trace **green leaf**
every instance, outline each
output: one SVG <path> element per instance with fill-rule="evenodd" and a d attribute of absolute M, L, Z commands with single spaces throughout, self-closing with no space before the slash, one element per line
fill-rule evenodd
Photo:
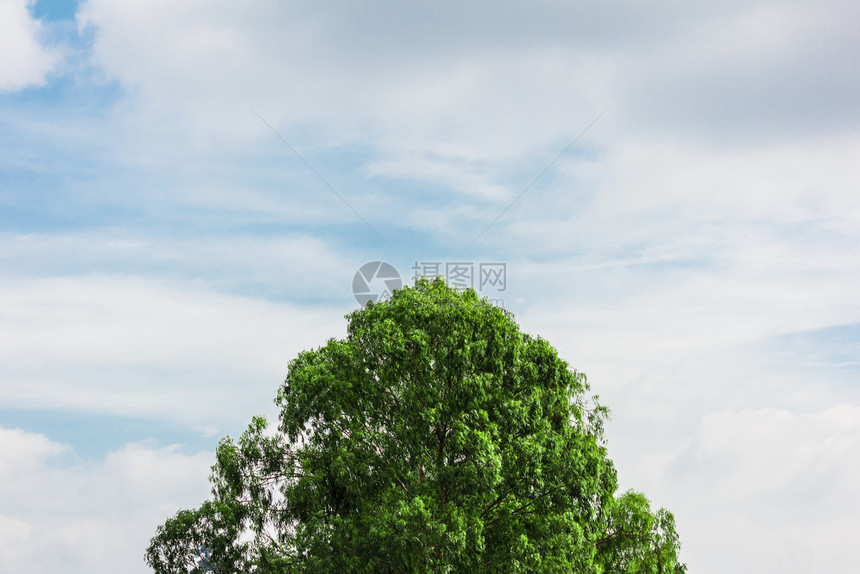
<path fill-rule="evenodd" d="M 194 511 L 184 510 L 158 528 L 145 557 L 157 574 L 208 572 L 422 572 L 683 572 L 673 516 L 665 509 L 652 514 L 645 496 L 630 491 L 615 499 L 616 473 L 607 455 L 602 431 L 609 412 L 589 392 L 586 376 L 571 369 L 546 340 L 522 333 L 509 313 L 480 298 L 474 291 L 458 292 L 439 281 L 422 281 L 394 293 L 391 299 L 349 314 L 346 338 L 297 355 L 275 400 L 281 411 L 276 429 L 257 416 L 237 441 L 226 437 L 219 445 L 211 479 L 213 498 Z"/>

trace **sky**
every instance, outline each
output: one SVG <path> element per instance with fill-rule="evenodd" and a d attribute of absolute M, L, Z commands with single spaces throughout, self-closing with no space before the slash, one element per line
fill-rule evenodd
<path fill-rule="evenodd" d="M 208 475 L 219 438 L 239 435 L 255 413 L 277 418 L 273 400 L 292 357 L 346 334 L 344 315 L 360 307 L 353 289 L 376 295 L 386 288 L 377 261 L 407 284 L 417 275 L 450 272 L 513 313 L 523 331 L 547 338 L 612 411 L 606 439 L 623 489 L 634 488 L 674 513 L 690 572 L 818 573 L 856 570 L 860 507 L 860 119 L 860 4 L 852 0 L 520 2 L 438 1 L 432 3 L 155 0 L 1 0 L 0 5 L 0 572 L 144 573 L 143 552 L 156 527 L 178 509 L 195 507 L 209 496 Z M 355 280 L 363 267 L 369 283 Z"/>

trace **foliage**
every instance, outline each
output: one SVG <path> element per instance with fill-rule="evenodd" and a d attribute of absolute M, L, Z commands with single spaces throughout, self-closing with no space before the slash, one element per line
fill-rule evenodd
<path fill-rule="evenodd" d="M 672 516 L 664 510 L 652 515 L 645 497 L 630 492 L 615 500 L 616 474 L 601 437 L 608 411 L 589 395 L 585 376 L 569 368 L 545 340 L 522 333 L 509 314 L 469 291 L 458 293 L 440 281 L 424 281 L 396 292 L 390 300 L 349 314 L 347 337 L 294 358 L 276 401 L 281 410 L 277 432 L 268 432 L 265 419 L 255 418 L 239 440 L 222 439 L 212 475 L 213 499 L 196 510 L 183 510 L 160 526 L 147 551 L 146 561 L 157 573 L 430 572 L 680 572 Z"/>
<path fill-rule="evenodd" d="M 630 490 L 614 500 L 606 514 L 607 523 L 602 537 L 597 541 L 598 553 L 598 561 L 604 573 L 655 574 L 685 574 L 687 565 L 678 562 L 679 542 L 672 513 L 664 509 L 652 513 L 648 499 L 641 493 Z"/>

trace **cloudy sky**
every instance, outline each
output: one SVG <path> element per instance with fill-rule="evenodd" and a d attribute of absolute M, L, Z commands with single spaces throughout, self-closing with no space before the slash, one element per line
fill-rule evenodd
<path fill-rule="evenodd" d="M 854 545 L 860 533 L 860 295 L 860 4 L 853 0 L 570 2 L 338 2 L 155 0 L 1 0 L 0 5 L 0 572 L 144 573 L 143 551 L 156 526 L 179 508 L 197 506 L 208 494 L 208 470 L 219 437 L 239 434 L 254 413 L 276 415 L 272 400 L 294 355 L 345 333 L 344 315 L 357 307 L 352 278 L 369 261 L 388 261 L 408 283 L 416 272 L 457 263 L 474 272 L 475 287 L 513 312 L 524 330 L 548 338 L 614 412 L 607 439 L 622 482 L 674 511 L 690 572 L 802 573 L 848 571 L 857 561 Z M 506 284 L 480 283 L 481 263 L 505 264 Z"/>

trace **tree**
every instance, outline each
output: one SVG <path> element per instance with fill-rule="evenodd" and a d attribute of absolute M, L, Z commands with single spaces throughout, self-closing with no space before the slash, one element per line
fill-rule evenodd
<path fill-rule="evenodd" d="M 145 558 L 157 574 L 201 573 L 386 572 L 394 573 L 455 572 L 684 572 L 677 560 L 678 543 L 670 513 L 652 514 L 645 498 L 632 492 L 615 499 L 616 472 L 606 453 L 602 429 L 609 412 L 589 392 L 585 376 L 569 367 L 545 340 L 522 333 L 509 313 L 478 297 L 474 291 L 456 292 L 440 281 L 422 281 L 394 293 L 390 300 L 348 314 L 348 336 L 294 358 L 275 402 L 281 408 L 277 432 L 270 432 L 265 420 L 257 416 L 237 442 L 227 437 L 220 442 L 211 478 L 213 498 L 195 510 L 183 510 L 159 527 Z"/>
<path fill-rule="evenodd" d="M 643 493 L 629 490 L 612 502 L 605 514 L 606 525 L 603 536 L 597 540 L 598 556 L 597 561 L 603 573 L 657 574 L 686 572 L 686 565 L 678 563 L 678 551 L 680 547 L 672 513 L 663 508 L 652 514 L 648 500 Z"/>

